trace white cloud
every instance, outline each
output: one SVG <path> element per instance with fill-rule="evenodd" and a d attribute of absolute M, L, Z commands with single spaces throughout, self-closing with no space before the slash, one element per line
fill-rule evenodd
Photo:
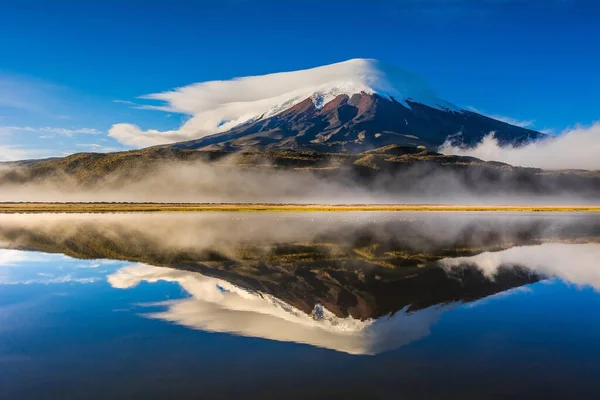
<path fill-rule="evenodd" d="M 166 131 L 150 130 L 143 131 L 138 126 L 123 123 L 114 125 L 109 131 L 109 135 L 125 144 L 138 147 L 170 143 L 177 141 L 196 139 L 208 135 L 225 131 L 246 121 L 266 115 L 273 115 L 290 107 L 318 93 L 314 99 L 315 103 L 322 105 L 341 94 L 350 94 L 362 92 L 389 95 L 402 102 L 408 98 L 434 107 L 457 108 L 453 105 L 440 99 L 422 78 L 410 72 L 381 63 L 375 60 L 356 59 L 339 63 L 305 70 L 239 78 L 223 81 L 212 81 L 194 84 L 169 91 L 140 97 L 139 99 L 161 101 L 159 105 L 134 105 L 138 108 L 183 113 L 192 117 L 178 129 Z M 129 102 L 118 100 L 116 102 L 129 104 Z"/>
<path fill-rule="evenodd" d="M 492 133 L 488 135 L 475 147 L 456 146 L 448 142 L 441 147 L 440 151 L 445 154 L 449 154 L 474 157 L 488 161 L 498 161 L 517 166 L 542 168 L 547 169 L 577 169 L 600 170 L 600 122 L 588 128 L 580 127 L 566 131 L 557 136 L 534 142 L 519 147 L 511 145 L 501 146 Z"/>
<path fill-rule="evenodd" d="M 122 124 L 114 124 L 109 130 L 109 135 L 124 144 L 134 147 L 147 147 L 162 144 L 170 143 L 187 140 L 197 137 L 204 136 L 199 134 L 194 136 L 186 132 L 189 128 L 189 125 L 185 124 L 180 130 L 160 131 L 156 130 L 150 130 L 142 131 L 138 126 L 124 123 Z M 189 122 L 193 121 L 194 117 L 188 121 Z"/>
<path fill-rule="evenodd" d="M 10 146 L 0 146 L 0 161 L 14 161 L 23 159 L 27 158 L 27 152 L 21 149 Z"/>
<path fill-rule="evenodd" d="M 29 159 L 46 156 L 44 155 L 48 154 L 46 149 L 25 149 L 18 145 L 6 145 L 4 146 L 0 145 L 0 162 L 5 161 L 13 161 Z"/>

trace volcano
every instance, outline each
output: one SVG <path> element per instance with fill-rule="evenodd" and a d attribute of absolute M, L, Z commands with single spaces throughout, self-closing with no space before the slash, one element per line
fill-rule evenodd
<path fill-rule="evenodd" d="M 492 132 L 502 144 L 520 144 L 539 139 L 546 135 L 464 109 L 438 97 L 424 79 L 413 73 L 375 60 L 355 59 L 344 62 L 307 70 L 243 78 L 234 81 L 261 92 L 261 96 L 251 96 L 243 102 L 221 104 L 222 113 L 234 115 L 231 119 L 222 119 L 215 129 L 217 133 L 205 135 L 199 138 L 167 145 L 177 148 L 233 151 L 248 150 L 310 150 L 322 152 L 342 152 L 357 153 L 391 144 L 435 150 L 449 139 L 471 146 Z M 236 108 L 244 109 L 247 119 L 234 118 Z M 203 85 L 215 86 L 213 81 L 195 87 L 201 96 L 206 89 Z M 197 122 L 183 125 L 182 130 L 190 130 Z M 199 113 L 189 121 L 201 118 L 203 114 Z M 223 126 L 230 129 L 219 132 Z M 267 87 L 265 95 L 261 87 Z"/>

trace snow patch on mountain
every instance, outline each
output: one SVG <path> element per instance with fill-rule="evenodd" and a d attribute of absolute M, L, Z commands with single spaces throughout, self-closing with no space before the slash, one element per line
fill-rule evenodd
<path fill-rule="evenodd" d="M 389 99 L 394 99 L 410 109 L 409 102 L 421 103 L 441 110 L 460 111 L 458 107 L 447 101 L 440 99 L 423 78 L 409 71 L 372 59 L 354 59 L 344 62 L 303 70 L 237 78 L 229 80 L 201 82 L 165 92 L 141 96 L 142 99 L 163 102 L 158 105 L 137 105 L 138 108 L 159 110 L 186 114 L 192 117 L 178 129 L 168 131 L 148 130 L 144 131 L 135 125 L 127 124 L 115 124 L 109 131 L 109 135 L 130 146 L 141 147 L 199 138 L 212 134 L 225 131 L 250 120 L 274 116 L 309 98 L 313 100 L 316 107 L 322 107 L 340 95 L 351 95 L 359 93 L 376 94 Z"/>

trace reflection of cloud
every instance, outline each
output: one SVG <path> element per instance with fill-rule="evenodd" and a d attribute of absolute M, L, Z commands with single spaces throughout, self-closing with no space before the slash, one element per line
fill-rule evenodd
<path fill-rule="evenodd" d="M 33 284 L 53 284 L 76 283 L 84 284 L 98 282 L 107 272 L 98 270 L 99 265 L 108 265 L 109 263 L 101 260 L 97 261 L 90 260 L 85 262 L 60 254 L 50 254 L 9 249 L 0 249 L 0 285 Z"/>
<path fill-rule="evenodd" d="M 548 243 L 537 246 L 531 246 L 515 247 L 507 250 L 496 252 L 487 252 L 471 257 L 449 258 L 439 262 L 448 269 L 465 265 L 473 265 L 480 269 L 486 276 L 493 278 L 501 267 L 520 266 L 543 275 L 556 277 L 576 285 L 588 285 L 600 291 L 600 244 L 596 243 L 578 244 Z"/>
<path fill-rule="evenodd" d="M 84 283 L 82 284 L 98 282 L 101 278 L 78 278 L 74 277 L 70 274 L 66 274 L 68 275 L 53 277 L 45 277 L 34 279 L 17 280 L 3 281 L 0 276 L 0 284 L 10 285 L 25 284 L 43 284 L 47 285 L 52 284 L 75 283 Z"/>
<path fill-rule="evenodd" d="M 28 252 L 17 250 L 6 250 L 2 249 L 4 250 L 0 250 L 0 267 L 11 267 L 16 266 L 21 263 L 27 262 L 44 261 L 44 256 L 40 253 Z"/>
<path fill-rule="evenodd" d="M 223 332 L 252 337 L 256 337 L 279 341 L 302 343 L 352 354 L 374 354 L 393 349 L 412 342 L 428 335 L 430 326 L 436 322 L 443 313 L 453 308 L 455 305 L 432 307 L 410 314 L 404 309 L 391 316 L 374 320 L 361 321 L 351 317 L 343 318 L 338 317 L 321 306 L 317 306 L 310 315 L 266 293 L 249 292 L 226 281 L 197 273 L 139 264 L 121 269 L 108 277 L 109 283 L 116 288 L 130 288 L 143 281 L 149 282 L 164 281 L 177 282 L 192 296 L 184 299 L 159 303 L 167 307 L 165 311 L 149 314 L 149 317 L 168 321 L 195 329 L 213 332 Z"/>
<path fill-rule="evenodd" d="M 472 308 L 480 306 L 488 303 L 489 302 L 494 300 L 512 296 L 518 294 L 528 293 L 532 293 L 534 291 L 530 287 L 526 286 L 520 286 L 522 287 L 517 287 L 501 292 L 499 292 L 468 304 L 464 307 L 468 308 Z M 541 281 L 543 283 L 547 281 Z"/>

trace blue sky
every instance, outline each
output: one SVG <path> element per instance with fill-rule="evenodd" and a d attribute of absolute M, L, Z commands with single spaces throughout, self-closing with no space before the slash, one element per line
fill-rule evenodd
<path fill-rule="evenodd" d="M 177 128 L 189 117 L 181 114 L 133 108 L 129 102 L 144 94 L 157 93 L 198 82 L 308 68 L 359 57 L 374 58 L 410 69 L 427 78 L 442 98 L 464 107 L 472 107 L 484 113 L 519 120 L 533 129 L 559 131 L 579 124 L 590 125 L 600 117 L 600 25 L 597 20 L 600 6 L 597 1 L 571 0 L 460 0 L 350 1 L 333 0 L 273 1 L 231 0 L 213 1 L 68 1 L 0 0 L 0 159 L 38 157 L 67 154 L 82 151 L 109 151 L 129 148 L 106 135 L 114 123 L 133 123 L 144 129 L 168 130 Z"/>

